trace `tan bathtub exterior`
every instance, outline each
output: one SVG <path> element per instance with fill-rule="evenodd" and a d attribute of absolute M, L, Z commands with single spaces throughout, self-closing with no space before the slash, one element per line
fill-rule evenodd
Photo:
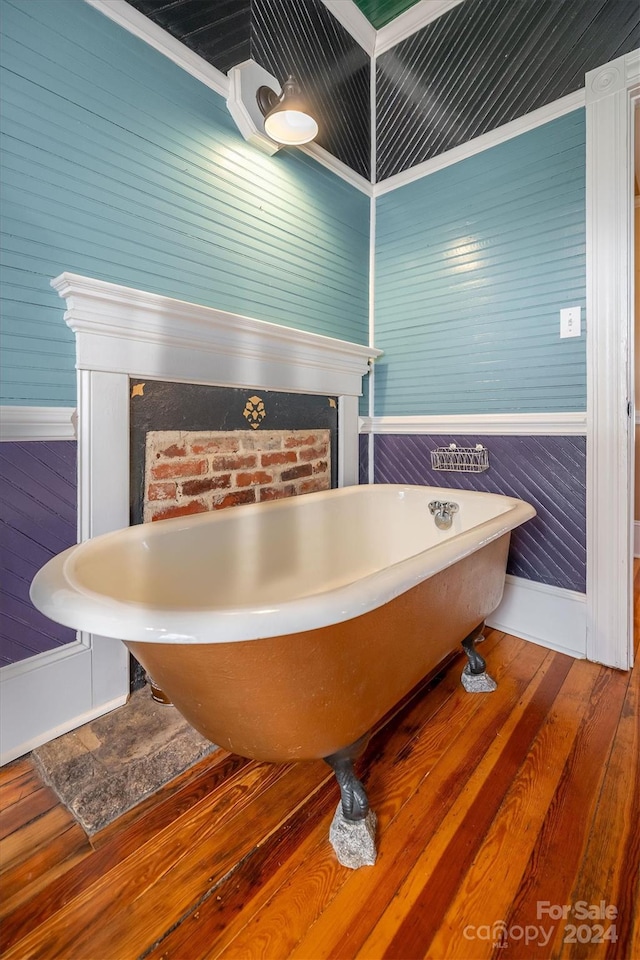
<path fill-rule="evenodd" d="M 351 744 L 370 730 L 396 702 L 452 652 L 461 649 L 459 644 L 498 604 L 502 595 L 509 539 L 508 533 L 450 567 L 428 579 L 388 603 L 357 618 L 315 630 L 245 642 L 194 645 L 131 643 L 126 644 L 194 727 L 213 742 L 243 756 L 270 761 L 321 759 Z"/>

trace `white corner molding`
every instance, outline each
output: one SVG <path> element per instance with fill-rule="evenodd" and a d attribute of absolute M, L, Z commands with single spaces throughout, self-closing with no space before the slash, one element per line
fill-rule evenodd
<path fill-rule="evenodd" d="M 503 598 L 498 608 L 487 619 L 487 624 L 494 628 L 554 650 L 582 659 L 586 657 L 586 603 L 584 594 L 512 576 L 507 574 Z"/>
<path fill-rule="evenodd" d="M 360 433 L 379 435 L 377 434 L 474 435 L 519 435 L 523 436 L 540 435 L 547 436 L 558 435 L 562 436 L 581 435 L 586 434 L 586 412 L 571 413 L 478 414 L 439 416 L 407 416 L 361 417 L 360 422 Z"/>
<path fill-rule="evenodd" d="M 640 558 L 640 522 L 636 521 L 634 523 L 634 558 Z"/>
<path fill-rule="evenodd" d="M 593 660 L 626 670 L 633 663 L 632 564 L 633 417 L 633 304 L 632 295 L 633 207 L 633 111 L 640 102 L 640 51 L 635 51 L 586 74 L 586 142 L 587 324 L 587 656 Z"/>
<path fill-rule="evenodd" d="M 374 195 L 377 197 L 411 183 L 499 144 L 519 136 L 526 132 L 585 106 L 585 90 L 581 89 L 462 144 L 435 157 L 377 183 L 374 187 Z"/>
<path fill-rule="evenodd" d="M 0 407 L 0 441 L 45 441 L 72 440 L 76 439 L 75 424 L 75 408 L 67 407 L 19 406 L 4 405 Z"/>
<path fill-rule="evenodd" d="M 366 52 L 370 56 L 381 54 L 397 44 L 462 2 L 462 0 L 420 0 L 389 23 L 377 30 L 360 10 L 353 0 L 321 0 L 325 6 Z"/>
<path fill-rule="evenodd" d="M 377 31 L 375 46 L 375 54 L 379 55 L 399 43 L 462 2 L 462 0 L 419 0 L 414 5 Z"/>
<path fill-rule="evenodd" d="M 331 154 L 319 144 L 313 142 L 294 148 L 307 155 L 368 196 L 373 197 L 374 185 L 364 177 L 353 170 L 347 165 Z"/>
<path fill-rule="evenodd" d="M 329 12 L 334 16 L 365 51 L 369 56 L 373 56 L 375 50 L 377 31 L 353 0 L 321 0 Z"/>
<path fill-rule="evenodd" d="M 185 71 L 217 93 L 226 98 L 228 92 L 229 82 L 225 75 L 191 50 L 124 0 L 84 0 L 91 6 L 165 56 Z"/>

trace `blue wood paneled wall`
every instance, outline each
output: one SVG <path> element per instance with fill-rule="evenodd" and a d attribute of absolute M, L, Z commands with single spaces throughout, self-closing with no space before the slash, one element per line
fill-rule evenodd
<path fill-rule="evenodd" d="M 3 28 L 2 51 L 3 142 L 2 173 L 5 334 L 2 377 L 4 403 L 46 405 L 75 403 L 74 342 L 63 320 L 64 304 L 49 287 L 51 277 L 70 271 L 364 344 L 367 339 L 369 201 L 363 194 L 299 152 L 267 157 L 241 139 L 221 98 L 158 53 L 80 0 L 1 0 Z"/>
<path fill-rule="evenodd" d="M 585 409 L 585 117 L 581 109 L 381 197 L 376 208 L 376 312 L 375 343 L 386 352 L 376 366 L 376 415 L 405 415 L 580 411 Z M 575 304 L 583 307 L 583 336 L 562 341 L 559 337 L 559 310 Z"/>

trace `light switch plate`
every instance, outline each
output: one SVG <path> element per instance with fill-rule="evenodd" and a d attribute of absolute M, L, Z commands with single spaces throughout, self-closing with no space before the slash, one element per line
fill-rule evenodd
<path fill-rule="evenodd" d="M 560 310 L 560 338 L 577 337 L 581 335 L 581 306 L 575 306 L 566 308 Z"/>

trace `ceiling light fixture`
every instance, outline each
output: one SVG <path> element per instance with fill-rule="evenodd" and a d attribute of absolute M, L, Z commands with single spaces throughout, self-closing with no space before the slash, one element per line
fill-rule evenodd
<path fill-rule="evenodd" d="M 311 114 L 307 103 L 303 96 L 299 85 L 291 74 L 285 82 L 281 96 L 268 86 L 262 85 L 258 88 L 256 96 L 259 108 L 265 118 L 264 127 L 266 134 L 275 142 L 285 145 L 301 145 L 311 141 L 318 135 L 318 124 Z"/>

